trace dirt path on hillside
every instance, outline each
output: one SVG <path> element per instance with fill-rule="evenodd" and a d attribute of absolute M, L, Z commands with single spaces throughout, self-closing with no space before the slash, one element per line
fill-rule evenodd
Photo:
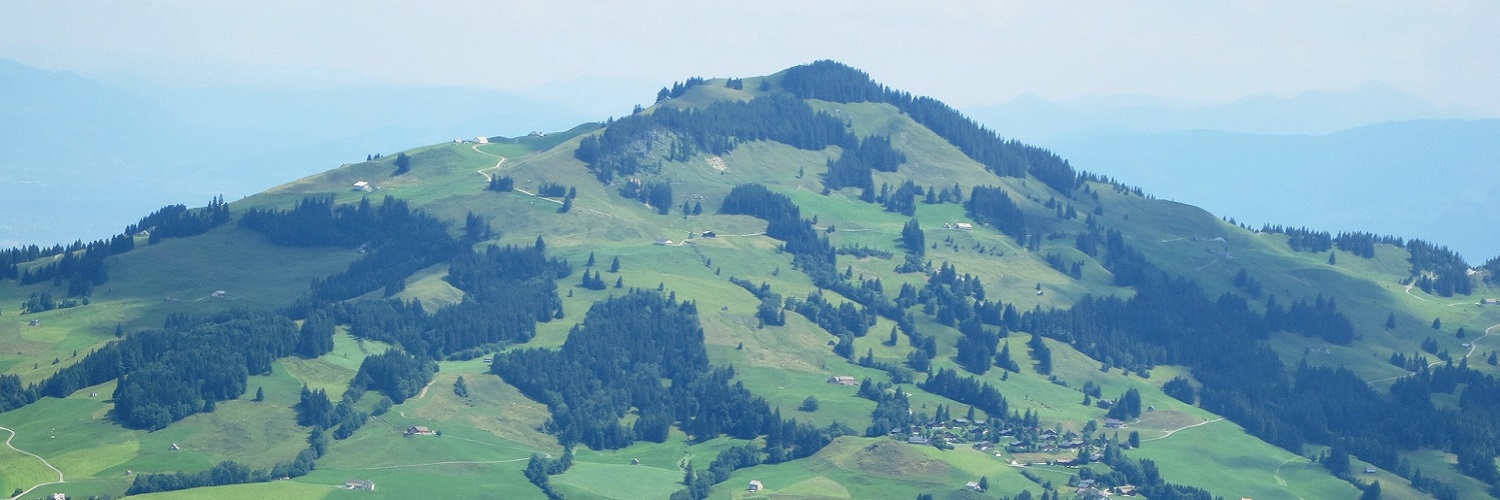
<path fill-rule="evenodd" d="M 1179 428 L 1166 431 L 1164 435 L 1147 439 L 1141 439 L 1142 442 L 1165 439 L 1180 431 L 1209 424 L 1216 422 L 1222 421 L 1225 419 L 1221 417 L 1185 426 Z"/>
<path fill-rule="evenodd" d="M 1412 289 L 1415 285 L 1415 280 L 1411 280 L 1413 281 L 1405 286 L 1405 293 L 1419 300 L 1428 301 L 1428 299 L 1421 297 L 1416 295 L 1411 292 Z"/>
<path fill-rule="evenodd" d="M 1280 476 L 1280 471 L 1284 465 L 1301 460 L 1308 460 L 1304 457 L 1298 457 L 1288 459 L 1277 466 L 1273 474 L 1275 480 L 1279 486 L 1286 487 L 1288 486 L 1287 482 Z M 1300 500 L 1305 500 L 1302 496 L 1296 496 Z"/>
<path fill-rule="evenodd" d="M 484 151 L 478 148 L 479 144 L 475 144 L 470 148 L 478 153 L 499 159 L 494 166 L 477 170 L 476 172 L 485 177 L 487 183 L 491 182 L 493 179 L 491 175 L 485 172 L 488 170 L 495 170 L 500 168 L 508 159 L 505 157 Z"/>
<path fill-rule="evenodd" d="M 0 426 L 0 430 L 10 432 L 10 436 L 6 438 L 5 445 L 16 452 L 36 458 L 44 465 L 56 473 L 58 477 L 56 481 L 42 483 L 33 486 L 10 498 L 13 499 L 23 497 L 38 488 L 49 485 L 65 483 L 64 473 L 45 459 L 33 453 L 14 447 L 11 442 L 15 438 L 16 434 L 14 430 Z"/>
<path fill-rule="evenodd" d="M 1500 324 L 1490 326 L 1485 330 L 1483 335 L 1467 343 L 1468 345 L 1468 350 L 1459 360 L 1470 358 L 1476 352 L 1479 341 L 1496 334 L 1496 329 L 1500 328 Z M 1399 379 L 1413 374 L 1408 374 L 1369 381 L 1371 383 L 1384 382 Z M 1448 362 L 1443 360 L 1439 360 L 1428 364 L 1428 369 L 1432 368 Z"/>

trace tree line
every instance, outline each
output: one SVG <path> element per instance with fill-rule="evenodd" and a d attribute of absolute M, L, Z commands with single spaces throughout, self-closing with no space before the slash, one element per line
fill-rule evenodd
<path fill-rule="evenodd" d="M 891 104 L 996 174 L 1008 177 L 1022 177 L 1029 173 L 1057 191 L 1069 194 L 1077 185 L 1080 177 L 1067 161 L 1045 149 L 1002 138 L 938 100 L 927 97 L 914 97 L 908 93 L 894 90 L 874 82 L 866 73 L 835 61 L 821 60 L 810 64 L 791 68 L 784 72 L 780 87 L 797 97 L 844 103 L 859 102 L 878 102 Z"/>

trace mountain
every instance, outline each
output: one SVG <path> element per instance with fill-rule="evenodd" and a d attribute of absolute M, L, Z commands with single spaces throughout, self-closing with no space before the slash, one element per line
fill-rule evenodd
<path fill-rule="evenodd" d="M 1269 95 L 1249 96 L 1226 103 L 1209 103 L 1130 95 L 1093 97 L 1069 101 L 1049 101 L 1033 95 L 1022 95 L 1004 104 L 971 106 L 963 110 L 977 121 L 1025 141 L 1043 143 L 1062 136 L 1115 131 L 1158 132 L 1205 130 L 1273 135 L 1322 135 L 1367 125 L 1391 121 L 1482 118 L 1462 109 L 1443 109 L 1387 84 L 1374 82 L 1342 92 L 1316 91 L 1285 97 Z"/>
<path fill-rule="evenodd" d="M 1336 234 L 1284 226 L 1249 229 L 1191 205 L 1163 200 L 1120 179 L 1082 172 L 1050 150 L 998 137 L 939 101 L 886 88 L 854 68 L 822 60 L 764 77 L 684 80 L 665 87 L 651 107 L 564 131 L 422 146 L 330 169 L 232 202 L 214 198 L 203 208 L 163 207 L 114 237 L 67 248 L 17 248 L 0 255 L 0 303 L 15 304 L 0 315 L 0 425 L 17 433 L 4 470 L 0 485 L 27 495 L 330 497 L 343 495 L 541 498 L 1030 498 L 1133 490 L 1151 498 L 1278 497 L 1477 498 L 1496 484 L 1495 380 L 1496 261 L 1473 270 L 1441 242 L 1365 233 Z"/>
<path fill-rule="evenodd" d="M 1082 168 L 1106 172 L 1135 182 L 1158 196 L 1189 202 L 1251 224 L 1297 224 L 1326 230 L 1365 231 L 1412 236 L 1446 243 L 1477 264 L 1491 257 L 1500 246 L 1500 235 L 1476 229 L 1500 224 L 1495 208 L 1500 207 L 1500 181 L 1484 173 L 1500 168 L 1500 120 L 1393 121 L 1317 136 L 1252 134 L 1211 131 L 1085 133 L 1053 139 L 1047 144 Z"/>
<path fill-rule="evenodd" d="M 94 239 L 115 233 L 136 216 L 169 202 L 221 195 L 234 199 L 337 165 L 411 144 L 492 135 L 521 135 L 533 130 L 563 129 L 586 118 L 565 107 L 489 90 L 439 87 L 399 87 L 343 83 L 317 87 L 185 87 L 118 77 L 104 81 L 66 72 L 53 72 L 0 60 L 0 81 L 7 90 L 7 101 L 0 105 L 0 147 L 8 153 L 0 158 L 0 210 L 11 216 L 0 227 L 0 246 Z"/>

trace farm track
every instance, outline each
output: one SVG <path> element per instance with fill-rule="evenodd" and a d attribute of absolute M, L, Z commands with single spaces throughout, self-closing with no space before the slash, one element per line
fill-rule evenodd
<path fill-rule="evenodd" d="M 1221 417 L 1185 426 L 1175 429 L 1165 431 L 1164 435 L 1152 438 L 1140 440 L 1143 442 L 1165 439 L 1180 431 L 1209 424 L 1216 422 L 1223 421 L 1224 417 Z"/>
<path fill-rule="evenodd" d="M 1495 334 L 1495 329 L 1500 328 L 1500 324 L 1489 326 L 1484 332 L 1484 334 L 1468 343 L 1468 350 L 1460 359 L 1466 359 L 1473 355 L 1478 347 L 1478 342 L 1483 339 Z M 1369 383 L 1384 382 L 1399 379 L 1411 375 L 1411 374 L 1384 378 L 1371 381 Z M 1443 360 L 1439 360 L 1428 364 L 1429 369 L 1448 362 Z"/>
<path fill-rule="evenodd" d="M 5 445 L 9 448 L 19 453 L 33 457 L 57 474 L 57 481 L 47 482 L 35 485 L 27 489 L 12 497 L 12 499 L 20 498 L 41 487 L 49 485 L 65 483 L 64 473 L 42 457 L 33 453 L 14 447 L 11 442 L 15 438 L 16 434 L 14 430 L 4 427 L 0 427 L 0 429 L 11 434 L 5 441 Z"/>

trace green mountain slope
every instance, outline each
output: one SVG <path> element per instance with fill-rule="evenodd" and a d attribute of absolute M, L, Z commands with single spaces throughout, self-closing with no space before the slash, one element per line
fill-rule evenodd
<path fill-rule="evenodd" d="M 193 235 L 170 231 L 188 217 L 144 220 L 127 251 L 106 245 L 6 253 L 17 275 L 0 281 L 0 312 L 0 425 L 17 431 L 12 444 L 63 470 L 67 481 L 28 492 L 173 498 L 410 496 L 620 498 L 859 498 L 1069 496 L 1129 486 L 1160 496 L 1349 498 L 1376 479 L 1387 497 L 1482 496 L 1489 489 L 1472 458 L 1495 456 L 1442 438 L 1413 445 L 1372 446 L 1370 427 L 1347 427 L 1330 412 L 1311 425 L 1285 407 L 1323 389 L 1296 378 L 1320 367 L 1342 367 L 1373 389 L 1367 403 L 1403 408 L 1388 391 L 1441 375 L 1462 380 L 1421 395 L 1439 419 L 1489 415 L 1480 398 L 1500 369 L 1488 362 L 1500 321 L 1488 270 L 1474 270 L 1470 295 L 1425 293 L 1412 279 L 1442 278 L 1442 269 L 1412 269 L 1413 244 L 1378 243 L 1366 258 L 1347 250 L 1296 251 L 1287 241 L 1300 233 L 1250 230 L 1188 205 L 1157 200 L 1110 178 L 1078 172 L 1047 152 L 998 138 L 935 102 L 884 89 L 850 68 L 824 62 L 747 80 L 690 80 L 665 90 L 659 103 L 620 119 L 547 135 L 431 145 L 341 167 L 234 202 Z M 155 373 L 199 364 L 157 337 L 204 343 L 199 358 L 232 365 L 228 381 L 205 376 L 160 424 L 142 425 L 133 409 Z M 0 490 L 23 490 L 57 479 L 37 457 L 8 451 L 0 456 Z M 214 358 L 236 329 L 255 332 L 242 357 Z M 1355 455 L 1342 478 L 1310 460 L 1335 451 Z M 1442 352 L 1458 367 L 1395 366 L 1392 353 L 1435 361 Z M 1135 408 L 1117 430 L 1102 399 Z M 947 373 L 973 381 L 973 390 L 937 385 Z M 102 255 L 103 281 L 85 271 L 88 254 Z M 1202 405 L 1172 397 L 1185 384 L 1197 390 Z M 1009 372 L 993 361 L 1003 347 L 1017 366 Z M 341 489 L 355 479 L 375 482 L 373 492 Z M 656 313 L 668 319 L 649 328 L 631 322 Z M 1235 372 L 1272 374 L 1260 381 L 1237 381 Z M 40 308 L 41 295 L 74 303 Z M 860 183 L 837 185 L 831 169 Z M 125 363 L 96 362 L 123 350 Z M 984 478 L 987 492 L 964 486 Z"/>

